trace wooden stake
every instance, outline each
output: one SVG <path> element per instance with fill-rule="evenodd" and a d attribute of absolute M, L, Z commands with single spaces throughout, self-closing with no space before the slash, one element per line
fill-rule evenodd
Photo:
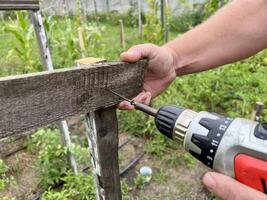
<path fill-rule="evenodd" d="M 94 169 L 95 179 L 97 183 L 97 193 L 98 199 L 102 199 L 121 200 L 120 176 L 119 172 L 118 155 L 118 129 L 116 113 L 116 107 L 108 107 L 110 108 L 101 109 L 94 112 L 89 113 L 86 117 L 90 142 L 92 162 Z"/>
<path fill-rule="evenodd" d="M 68 162 L 70 166 L 70 167 L 74 173 L 75 174 L 77 175 L 78 173 L 78 169 L 76 161 L 73 155 L 70 150 L 70 149 L 72 146 L 71 138 L 70 137 L 70 133 L 69 131 L 67 122 L 64 120 L 59 122 L 59 126 L 61 131 L 61 138 L 64 145 L 65 146 L 68 148 L 67 157 Z"/>
<path fill-rule="evenodd" d="M 84 39 L 83 28 L 82 27 L 78 27 L 78 31 L 79 43 L 81 50 L 81 55 L 84 59 L 85 55 L 85 49 L 86 51 L 85 46 Z"/>
<path fill-rule="evenodd" d="M 138 28 L 140 37 L 142 37 L 142 9 L 141 0 L 138 0 Z"/>
<path fill-rule="evenodd" d="M 110 12 L 110 1 L 108 0 L 106 0 L 106 11 L 109 12 Z"/>
<path fill-rule="evenodd" d="M 162 29 L 164 29 L 165 25 L 165 20 L 164 7 L 165 7 L 164 4 L 164 0 L 161 0 L 160 8 L 160 12 L 161 24 Z"/>
<path fill-rule="evenodd" d="M 123 20 L 120 19 L 119 22 L 120 36 L 120 45 L 122 49 L 125 49 L 125 34 L 124 29 Z"/>

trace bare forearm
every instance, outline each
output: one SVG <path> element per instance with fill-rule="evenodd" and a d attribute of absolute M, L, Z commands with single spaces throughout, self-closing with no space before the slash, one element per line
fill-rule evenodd
<path fill-rule="evenodd" d="M 191 73 L 202 71 L 239 60 L 250 56 L 267 47 L 267 0 L 234 0 L 204 23 L 174 40 L 166 44 L 165 46 L 170 48 L 174 56 L 177 75 L 181 75 Z"/>

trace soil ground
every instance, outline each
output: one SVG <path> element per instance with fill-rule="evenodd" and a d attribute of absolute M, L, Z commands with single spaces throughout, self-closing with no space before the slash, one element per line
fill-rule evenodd
<path fill-rule="evenodd" d="M 210 199 L 211 197 L 210 193 L 205 189 L 201 183 L 201 178 L 208 169 L 201 164 L 200 162 L 196 162 L 195 167 L 189 168 L 182 164 L 178 166 L 172 166 L 168 162 L 158 158 L 156 156 L 146 153 L 143 158 L 140 159 L 137 165 L 136 165 L 128 171 L 125 177 L 127 183 L 131 186 L 131 191 L 128 196 L 124 197 L 133 200 L 140 200 L 138 199 L 147 200 L 158 200 L 162 199 L 167 200 L 203 200 Z M 127 145 L 120 150 L 121 166 L 133 159 L 139 155 L 144 151 L 144 141 L 141 139 L 128 134 L 121 134 L 120 139 L 121 141 L 128 140 Z M 139 171 L 142 166 L 148 166 L 152 168 L 153 172 L 152 178 L 150 182 L 141 189 L 138 189 L 134 181 Z"/>

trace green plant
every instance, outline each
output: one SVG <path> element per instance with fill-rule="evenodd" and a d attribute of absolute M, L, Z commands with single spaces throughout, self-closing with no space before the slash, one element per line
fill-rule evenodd
<path fill-rule="evenodd" d="M 7 176 L 7 174 L 6 174 L 8 171 L 8 167 L 1 158 L 0 160 L 0 192 L 2 192 L 6 187 L 16 185 L 16 182 L 13 176 Z"/>
<path fill-rule="evenodd" d="M 135 136 L 150 137 L 152 137 L 151 136 L 153 132 L 151 131 L 156 129 L 155 128 L 152 118 L 146 118 L 148 117 L 144 115 L 140 115 L 140 112 L 136 111 L 124 112 L 126 111 L 119 111 L 118 114 L 120 120 L 118 120 L 122 123 L 119 123 L 120 129 L 120 131 L 124 131 L 129 132 L 135 135 Z"/>
<path fill-rule="evenodd" d="M 1 200 L 16 200 L 16 197 L 11 197 L 3 196 L 5 197 L 1 197 Z"/>
<path fill-rule="evenodd" d="M 156 171 L 153 176 L 153 179 L 157 182 L 161 184 L 165 184 L 168 180 L 168 176 L 164 170 L 162 169 L 160 169 Z"/>
<path fill-rule="evenodd" d="M 51 49 L 53 54 L 53 60 L 55 68 L 60 68 L 74 65 L 75 61 L 76 60 L 81 58 L 82 52 L 79 44 L 78 33 L 78 27 L 82 27 L 84 35 L 84 41 L 86 50 L 84 53 L 91 56 L 96 56 L 102 53 L 106 46 L 102 43 L 102 34 L 105 30 L 105 26 L 101 26 L 94 23 L 88 23 L 86 22 L 82 24 L 80 22 L 80 18 L 76 17 L 60 18 L 55 16 L 46 19 L 44 24 L 48 33 L 49 40 Z"/>
<path fill-rule="evenodd" d="M 95 189 L 96 190 L 94 185 L 93 176 L 91 175 L 85 175 L 81 173 L 80 173 L 77 175 L 73 174 L 72 172 L 68 172 L 66 176 L 63 178 L 62 179 L 65 183 L 64 185 L 64 189 L 68 191 L 72 199 L 87 200 L 94 200 L 96 195 L 95 193 Z"/>
<path fill-rule="evenodd" d="M 75 26 L 75 21 L 71 18 L 63 18 L 62 20 L 62 24 L 57 24 L 57 27 L 54 27 L 58 30 L 56 32 L 50 41 L 51 43 L 51 48 L 54 53 L 56 59 L 54 60 L 55 62 L 55 66 L 58 67 L 64 67 L 68 66 L 73 65 L 74 61 L 80 58 L 81 56 L 81 51 L 79 45 L 77 28 L 79 28 Z M 56 22 L 58 22 L 59 21 L 55 18 Z"/>
<path fill-rule="evenodd" d="M 95 56 L 100 53 L 100 55 L 105 48 L 106 48 L 106 46 L 103 42 L 103 37 L 102 33 L 106 30 L 106 27 L 104 26 L 98 26 L 94 23 L 88 23 L 84 26 L 85 32 L 85 38 L 86 44 L 88 44 L 87 50 L 87 54 L 91 56 Z"/>
<path fill-rule="evenodd" d="M 145 15 L 145 22 L 143 34 L 144 34 L 144 38 L 145 42 L 150 42 L 156 44 L 161 44 L 163 41 L 163 29 L 162 29 L 160 21 L 157 15 L 159 8 L 159 1 L 157 0 L 148 0 L 147 2 L 149 6 L 150 10 Z"/>
<path fill-rule="evenodd" d="M 205 5 L 204 10 L 205 8 L 205 18 L 208 18 L 209 17 L 225 4 L 230 0 L 206 0 L 204 4 Z"/>
<path fill-rule="evenodd" d="M 126 179 L 122 179 L 121 182 L 121 187 L 123 199 L 126 199 L 124 200 L 129 199 L 131 199 L 129 197 L 129 193 L 134 189 L 128 185 Z"/>
<path fill-rule="evenodd" d="M 88 145 L 86 147 L 78 145 L 72 144 L 71 148 L 69 150 L 75 158 L 76 162 L 80 165 L 78 166 L 87 166 L 90 162 L 90 156 L 89 152 Z"/>
<path fill-rule="evenodd" d="M 153 154 L 159 157 L 163 156 L 165 153 L 166 148 L 170 146 L 170 140 L 161 134 L 160 133 L 156 133 L 154 137 L 152 139 L 148 141 L 145 147 L 145 150 L 149 153 Z"/>
<path fill-rule="evenodd" d="M 196 163 L 196 159 L 190 154 L 186 152 L 186 153 L 183 154 L 183 157 L 185 161 L 187 167 L 189 168 L 193 168 L 194 167 Z"/>
<path fill-rule="evenodd" d="M 60 192 L 49 189 L 43 196 L 42 199 L 48 200 L 51 199 L 72 199 L 91 200 L 95 195 L 94 190 L 93 178 L 90 176 L 85 176 L 81 173 L 76 175 L 70 171 L 67 161 L 66 157 L 68 149 L 61 145 L 61 138 L 58 130 L 46 129 L 39 129 L 36 133 L 32 135 L 28 142 L 28 151 L 32 153 L 37 153 L 38 157 L 34 165 L 34 168 L 37 173 L 37 178 L 39 182 L 40 186 L 46 189 L 51 187 L 59 183 L 64 182 L 64 187 Z M 77 162 L 79 166 L 84 166 L 88 164 L 89 156 L 88 148 L 82 147 L 78 145 L 73 145 L 69 150 L 74 155 Z"/>
<path fill-rule="evenodd" d="M 138 16 L 136 10 L 137 12 L 138 6 L 137 1 L 133 0 L 130 0 L 130 7 L 123 15 L 122 13 L 122 18 L 124 22 L 124 23 L 126 26 L 137 27 L 138 23 Z M 144 21 L 144 16 L 142 12 L 141 15 L 141 16 Z"/>
<path fill-rule="evenodd" d="M 49 190 L 45 192 L 42 196 L 41 200 L 68 200 L 70 199 L 70 195 L 68 191 L 66 190 L 62 190 L 58 192 L 54 192 L 53 190 L 49 189 Z"/>
<path fill-rule="evenodd" d="M 170 23 L 169 21 L 170 26 L 170 30 L 173 31 L 180 33 L 186 32 L 199 24 L 205 19 L 205 12 L 203 11 L 205 6 L 203 3 L 200 3 L 188 4 L 188 2 L 182 2 L 184 6 L 183 10 L 182 10 L 180 15 L 176 16 L 170 18 Z"/>
<path fill-rule="evenodd" d="M 139 173 L 134 180 L 134 183 L 137 189 L 143 189 L 145 186 L 146 185 L 150 182 L 146 180 L 148 179 L 143 175 Z"/>
<path fill-rule="evenodd" d="M 20 66 L 19 70 L 23 73 L 38 71 L 42 68 L 41 67 L 39 60 L 35 58 L 37 57 L 35 53 L 37 48 L 36 46 L 33 46 L 35 38 L 34 37 L 34 33 L 33 26 L 29 23 L 30 21 L 29 16 L 27 12 L 21 12 L 23 11 L 19 12 L 16 12 L 16 18 L 17 19 L 13 20 L 11 18 L 9 23 L 5 23 L 2 29 L 4 32 L 12 35 L 16 41 L 16 43 L 15 41 L 16 46 L 8 52 L 7 58 L 10 59 L 14 59 L 14 57 L 18 57 L 22 63 L 23 66 Z"/>
<path fill-rule="evenodd" d="M 165 154 L 162 158 L 162 160 L 164 160 L 168 165 L 168 166 L 177 168 L 178 167 L 182 165 L 183 163 L 184 165 L 184 160 L 182 155 L 179 150 L 168 149 Z"/>
<path fill-rule="evenodd" d="M 80 173 L 76 175 L 69 171 L 68 171 L 66 175 L 62 180 L 65 183 L 61 191 L 54 191 L 50 189 L 42 195 L 42 200 L 65 200 L 69 199 L 88 200 L 94 200 L 96 195 L 95 193 L 95 189 L 92 176 L 87 176 L 81 173 Z"/>
<path fill-rule="evenodd" d="M 38 152 L 38 156 L 36 161 L 34 164 L 34 168 L 37 173 L 37 178 L 41 187 L 45 188 L 49 188 L 48 187 L 58 183 L 61 181 L 61 177 L 65 176 L 69 168 L 66 158 L 67 152 L 67 148 L 61 145 L 61 140 L 60 135 L 58 130 L 45 129 L 41 129 L 34 133 L 28 143 L 28 148 L 30 152 Z"/>

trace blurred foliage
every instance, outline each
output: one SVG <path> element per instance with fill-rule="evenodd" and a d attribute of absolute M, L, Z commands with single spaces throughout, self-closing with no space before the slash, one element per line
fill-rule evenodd
<path fill-rule="evenodd" d="M 223 6 L 229 2 L 229 0 L 206 0 L 204 4 L 205 18 L 208 18 L 209 17 L 219 9 Z"/>
<path fill-rule="evenodd" d="M 0 193 L 4 191 L 6 187 L 11 186 L 17 185 L 16 184 L 16 182 L 13 176 L 8 176 L 7 173 L 8 175 L 8 170 L 9 168 L 8 167 L 2 159 L 0 159 Z"/>
<path fill-rule="evenodd" d="M 58 130 L 44 129 L 39 129 L 36 133 L 32 135 L 27 146 L 30 153 L 38 152 L 37 159 L 34 164 L 34 168 L 37 174 L 37 178 L 40 186 L 46 189 L 60 182 L 62 177 L 66 175 L 66 174 L 69 169 L 66 157 L 68 150 L 67 148 L 61 145 L 61 141 L 60 134 Z"/>
<path fill-rule="evenodd" d="M 39 185 L 45 189 L 47 189 L 63 181 L 65 184 L 64 186 L 74 190 L 75 189 L 73 183 L 77 184 L 78 180 L 76 178 L 73 174 L 69 172 L 70 170 L 67 160 L 67 154 L 69 150 L 72 153 L 77 163 L 82 166 L 88 166 L 90 158 L 89 155 L 88 148 L 73 144 L 69 149 L 61 145 L 61 135 L 58 129 L 40 129 L 30 137 L 28 141 L 27 147 L 29 152 L 37 155 L 37 159 L 34 164 L 34 168 L 37 174 L 37 178 L 39 182 Z M 84 191 L 76 190 L 80 192 L 80 195 L 85 195 Z M 83 188 L 79 188 L 87 191 L 88 188 Z M 92 184 L 87 186 L 88 187 L 92 187 Z M 77 176 L 82 180 L 80 176 Z"/>
<path fill-rule="evenodd" d="M 55 68 L 60 68 L 68 66 L 72 66 L 75 64 L 75 60 L 80 59 L 82 54 L 79 43 L 78 34 L 78 29 L 80 26 L 79 18 L 75 17 L 60 17 L 54 16 L 52 17 L 46 17 L 44 22 L 47 32 L 50 44 L 50 48 L 53 56 L 52 56 Z M 102 42 L 102 34 L 105 30 L 105 26 L 99 26 L 95 23 L 86 23 L 81 26 L 83 30 L 84 40 L 86 50 L 85 54 L 89 56 L 94 56 L 95 52 L 92 50 L 97 49 L 97 52 L 101 53 L 105 46 Z"/>
<path fill-rule="evenodd" d="M 14 59 L 14 57 L 18 57 L 20 60 L 22 64 L 22 66 L 18 67 L 17 71 L 21 71 L 21 73 L 26 73 L 30 72 L 39 71 L 41 68 L 40 62 L 33 57 L 35 57 L 34 50 L 33 41 L 35 40 L 34 35 L 34 31 L 33 27 L 29 22 L 30 18 L 28 12 L 16 12 L 16 18 L 14 19 L 9 19 L 10 22 L 5 24 L 1 27 L 3 32 L 12 35 L 16 45 L 8 52 L 7 59 Z"/>
<path fill-rule="evenodd" d="M 150 183 L 151 179 L 152 178 L 145 177 L 147 176 L 140 174 L 142 173 L 138 173 L 134 180 L 135 187 L 138 189 L 142 189 L 147 185 Z"/>
<path fill-rule="evenodd" d="M 163 31 L 164 31 L 161 25 L 161 22 L 158 16 L 158 14 L 160 7 L 160 2 L 157 0 L 147 0 L 147 1 L 149 8 L 149 13 L 148 11 L 145 15 L 145 23 L 143 26 L 143 33 L 144 41 L 147 42 L 156 44 L 160 44 L 162 43 L 164 38 Z"/>
<path fill-rule="evenodd" d="M 184 3 L 183 1 L 184 6 L 182 12 L 178 16 L 170 17 L 170 23 L 169 21 L 170 26 L 170 30 L 173 31 L 180 33 L 186 32 L 202 22 L 205 18 L 205 12 L 203 12 L 204 10 L 205 4 L 199 3 L 189 4 L 185 1 Z"/>
<path fill-rule="evenodd" d="M 52 190 L 51 188 L 49 189 L 42 195 L 41 200 L 67 200 L 71 199 L 86 200 L 94 200 L 96 195 L 95 193 L 96 189 L 95 189 L 93 180 L 93 176 L 87 176 L 81 173 L 80 173 L 76 175 L 69 171 L 68 171 L 66 175 L 61 180 L 65 183 L 63 187 L 60 191 Z"/>
<path fill-rule="evenodd" d="M 121 178 L 121 189 L 123 198 L 121 199 L 126 200 L 130 200 L 129 193 L 130 195 L 130 193 L 133 189 L 127 182 L 125 178 Z"/>

